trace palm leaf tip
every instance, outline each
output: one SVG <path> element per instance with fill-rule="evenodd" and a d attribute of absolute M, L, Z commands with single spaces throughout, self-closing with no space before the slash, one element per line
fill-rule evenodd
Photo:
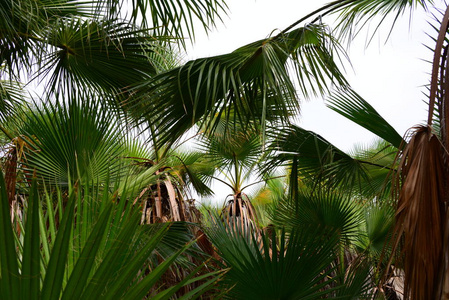
<path fill-rule="evenodd" d="M 371 105 L 362 97 L 350 88 L 341 88 L 332 93 L 327 104 L 328 107 L 343 116 L 389 142 L 394 146 L 398 148 L 405 142 L 399 133 L 377 112 L 375 108 Z"/>

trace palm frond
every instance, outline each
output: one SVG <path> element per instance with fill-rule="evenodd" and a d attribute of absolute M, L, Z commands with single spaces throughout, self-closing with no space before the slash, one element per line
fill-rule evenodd
<path fill-rule="evenodd" d="M 369 199 L 375 197 L 379 199 L 387 199 L 391 194 L 391 181 L 397 171 L 397 167 L 396 158 L 398 149 L 385 140 L 378 140 L 363 147 L 357 147 L 352 151 L 351 156 L 355 159 L 361 162 L 364 166 L 368 176 L 366 183 L 363 178 L 359 185 L 370 188 L 364 189 L 360 189 L 360 193 L 365 197 Z"/>
<path fill-rule="evenodd" d="M 255 130 L 249 128 L 245 131 L 241 129 L 232 129 L 233 125 L 228 125 L 225 132 L 216 132 L 209 136 L 203 136 L 200 141 L 199 145 L 201 150 L 206 153 L 206 155 L 215 165 L 218 169 L 231 169 L 240 166 L 245 168 L 249 168 L 257 163 L 262 153 L 261 135 Z"/>
<path fill-rule="evenodd" d="M 48 87 L 53 93 L 64 92 L 68 93 L 73 90 L 95 88 L 100 91 L 105 90 L 116 92 L 135 83 L 143 80 L 156 73 L 156 69 L 150 61 L 149 56 L 160 45 L 151 46 L 156 39 L 146 32 L 132 27 L 129 24 L 117 21 L 104 21 L 86 20 L 74 18 L 59 18 L 49 27 L 46 34 L 46 42 L 52 46 L 51 51 L 43 54 L 43 58 L 39 60 L 39 72 L 37 76 L 49 76 Z"/>
<path fill-rule="evenodd" d="M 330 99 L 327 105 L 329 108 L 340 114 L 350 120 L 375 134 L 381 138 L 389 142 L 394 146 L 398 148 L 405 142 L 396 130 L 382 117 L 379 114 L 370 104 L 354 91 L 349 88 L 345 89 L 341 89 L 331 94 Z"/>
<path fill-rule="evenodd" d="M 209 159 L 205 158 L 205 154 L 203 152 L 189 151 L 191 152 L 184 151 L 176 153 L 172 153 L 170 157 L 173 157 L 174 164 L 173 175 L 181 179 L 180 184 L 186 186 L 190 184 L 199 195 L 204 196 L 212 195 L 214 192 L 210 187 L 213 173 L 215 172 L 215 167 Z"/>
<path fill-rule="evenodd" d="M 356 190 L 362 188 L 358 185 L 364 181 L 369 183 L 369 177 L 364 163 L 352 157 L 339 149 L 317 134 L 294 125 L 275 133 L 274 141 L 269 147 L 275 154 L 273 158 L 265 165 L 264 169 L 269 169 L 280 165 L 291 166 L 295 157 L 296 159 L 296 166 L 299 177 L 306 181 L 313 182 L 318 187 L 318 182 L 323 183 L 328 187 L 334 187 L 338 186 L 351 190 Z"/>
<path fill-rule="evenodd" d="M 338 69 L 333 54 L 339 47 L 322 25 L 309 25 L 278 37 L 270 38 L 249 44 L 228 54 L 191 61 L 180 67 L 160 74 L 142 84 L 138 85 L 132 89 L 137 95 L 127 101 L 126 105 L 136 113 L 136 117 L 157 127 L 161 143 L 176 139 L 200 120 L 207 128 L 215 128 L 219 119 L 224 115 L 233 116 L 233 122 L 246 123 L 251 120 L 261 124 L 261 128 L 265 128 L 265 121 L 285 120 L 290 116 L 297 112 L 299 108 L 296 89 L 288 70 L 291 63 L 295 65 L 301 89 L 306 96 L 308 91 L 323 93 L 330 84 L 344 85 L 346 82 Z"/>
<path fill-rule="evenodd" d="M 97 10 L 106 12 L 108 18 L 112 18 L 123 17 L 122 7 L 128 5 L 128 11 L 130 19 L 135 25 L 138 21 L 143 28 L 154 28 L 160 36 L 171 36 L 179 38 L 182 44 L 184 38 L 195 38 L 195 27 L 201 25 L 206 32 L 214 27 L 217 20 L 221 21 L 221 17 L 223 13 L 227 13 L 227 6 L 225 0 L 186 0 L 178 1 L 156 0 L 146 1 L 148 0 L 134 0 L 130 1 L 124 0 L 107 0 L 97 2 Z"/>
<path fill-rule="evenodd" d="M 0 123 L 5 125 L 6 120 L 14 115 L 25 102 L 25 95 L 23 87 L 19 83 L 12 81 L 6 81 L 0 80 Z"/>
<path fill-rule="evenodd" d="M 299 191 L 297 200 L 283 197 L 277 200 L 270 213 L 270 217 L 273 223 L 277 226 L 284 227 L 291 231 L 300 228 L 309 228 L 313 230 L 320 227 L 324 232 L 326 231 L 338 233 L 341 239 L 341 243 L 350 245 L 356 241 L 360 233 L 359 228 L 363 221 L 363 211 L 360 204 L 347 196 L 329 193 L 326 194 L 322 193 L 314 194 L 303 191 Z"/>
<path fill-rule="evenodd" d="M 23 220 L 18 220 L 20 231 L 14 230 L 9 217 L 2 218 L 0 229 L 5 239 L 5 246 L 0 254 L 1 265 L 0 294 L 2 298 L 8 297 L 33 299 L 50 298 L 60 299 L 101 298 L 119 298 L 140 299 L 151 294 L 158 299 L 167 299 L 184 286 L 199 281 L 202 285 L 190 291 L 192 297 L 202 294 L 218 279 L 217 272 L 205 273 L 201 276 L 196 276 L 203 266 L 196 267 L 192 274 L 171 287 L 161 288 L 159 282 L 161 277 L 192 244 L 189 238 L 187 243 L 172 245 L 172 250 L 164 257 L 165 261 L 155 266 L 148 272 L 143 272 L 148 266 L 148 258 L 154 256 L 163 239 L 173 239 L 184 235 L 177 233 L 168 234 L 169 224 L 160 225 L 150 231 L 138 225 L 139 216 L 126 194 L 122 194 L 122 198 L 117 199 L 117 193 L 108 194 L 108 188 L 102 189 L 98 186 L 86 186 L 81 190 L 78 185 L 71 186 L 68 196 L 59 191 L 54 191 L 59 199 L 54 210 L 50 194 L 42 196 L 38 191 L 36 179 L 34 177 L 30 194 L 22 200 L 28 208 Z M 8 214 L 4 180 L 0 173 L 1 216 Z"/>
<path fill-rule="evenodd" d="M 373 35 L 384 22 L 390 19 L 390 30 L 392 30 L 398 18 L 409 10 L 412 11 L 418 7 L 426 9 L 428 4 L 433 4 L 432 0 L 428 1 L 420 0 L 390 0 L 386 1 L 382 0 L 376 0 L 372 1 L 368 0 L 351 0 L 347 1 L 333 1 L 327 11 L 322 14 L 337 14 L 339 22 L 336 29 L 340 31 L 341 37 L 345 37 L 349 40 L 353 39 L 363 27 L 370 23 L 370 21 L 377 22 L 374 27 Z"/>
<path fill-rule="evenodd" d="M 9 71 L 18 70 L 22 67 L 30 68 L 33 62 L 32 58 L 46 46 L 40 43 L 43 41 L 42 32 L 54 19 L 68 16 L 89 17 L 95 17 L 95 13 L 91 1 L 75 0 L 43 0 L 39 1 L 21 0 L 15 1 L 2 1 L 0 8 L 0 26 L 2 29 L 2 33 L 0 37 L 0 62 L 5 64 Z"/>
<path fill-rule="evenodd" d="M 206 228 L 207 233 L 229 270 L 224 277 L 224 287 L 231 290 L 227 293 L 229 298 L 262 299 L 314 299 L 332 297 L 341 286 L 330 287 L 337 281 L 332 275 L 333 268 L 332 263 L 335 258 L 335 248 L 338 240 L 334 232 L 329 231 L 324 234 L 320 229 L 300 230 L 295 230 L 288 235 L 282 229 L 278 235 L 274 230 L 272 236 L 262 234 L 258 238 L 255 233 L 244 232 L 230 224 L 225 225 L 216 215 L 210 222 L 213 226 Z"/>
<path fill-rule="evenodd" d="M 391 255 L 392 247 L 391 243 L 392 233 L 395 221 L 395 214 L 394 207 L 388 202 L 384 203 L 372 203 L 364 207 L 364 216 L 363 218 L 362 231 L 366 233 L 359 238 L 356 244 L 360 251 L 377 260 L 382 258 L 385 260 Z"/>
<path fill-rule="evenodd" d="M 36 170 L 37 174 L 48 182 L 65 185 L 70 185 L 70 180 L 75 181 L 79 179 L 90 181 L 105 180 L 109 175 L 119 170 L 120 163 L 119 158 L 123 156 L 123 136 L 119 126 L 113 127 L 112 124 L 117 125 L 117 121 L 114 117 L 106 108 L 91 100 L 83 99 L 76 99 L 67 104 L 47 102 L 45 106 L 36 106 L 27 112 L 23 124 L 19 125 L 18 134 L 25 136 L 30 151 L 26 153 L 26 160 L 23 167 L 29 171 Z"/>

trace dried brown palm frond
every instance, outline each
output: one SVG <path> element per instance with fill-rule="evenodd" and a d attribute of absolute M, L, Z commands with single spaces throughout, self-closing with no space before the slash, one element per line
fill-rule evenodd
<path fill-rule="evenodd" d="M 18 166 L 26 166 L 26 152 L 30 150 L 28 144 L 33 142 L 21 136 L 18 136 L 12 139 L 8 146 L 3 161 L 3 165 L 5 177 L 5 182 L 9 206 L 11 210 L 11 221 L 14 222 L 17 218 L 20 220 L 23 213 L 23 204 L 20 197 L 16 193 L 16 185 L 24 181 L 29 183 L 31 180 L 31 175 L 30 171 Z M 19 175 L 19 168 L 23 172 L 22 176 Z"/>
<path fill-rule="evenodd" d="M 17 159 L 18 161 L 17 149 L 15 146 L 11 146 L 5 156 L 4 160 L 5 176 L 5 180 L 8 199 L 9 205 L 11 205 L 14 200 L 15 196 L 15 189 L 17 177 Z"/>
<path fill-rule="evenodd" d="M 228 224 L 233 224 L 233 226 L 237 226 L 242 232 L 253 231 L 258 231 L 257 225 L 257 216 L 254 208 L 250 200 L 246 194 L 242 193 L 238 193 L 233 195 L 231 200 L 229 200 L 223 209 L 222 213 L 225 221 Z"/>
<path fill-rule="evenodd" d="M 437 96 L 439 92 L 439 109 L 448 107 L 449 96 L 448 73 L 448 52 L 443 50 L 449 26 L 449 6 L 447 6 L 446 11 L 441 21 L 435 48 L 432 69 L 429 100 L 429 109 L 427 125 L 416 127 L 408 145 L 398 155 L 400 159 L 395 185 L 398 192 L 396 194 L 398 202 L 395 227 L 396 245 L 401 243 L 402 251 L 402 262 L 405 273 L 404 290 L 404 299 L 449 299 L 445 292 L 444 286 L 447 282 L 446 275 L 448 263 L 447 248 L 447 242 L 445 238 L 448 234 L 446 201 L 448 193 L 448 187 L 446 183 L 448 176 L 447 160 L 448 136 L 446 122 L 449 115 L 445 112 L 436 117 L 442 126 L 441 131 L 442 142 L 432 129 L 432 123 L 435 119 L 434 110 Z"/>
<path fill-rule="evenodd" d="M 443 251 L 444 199 L 444 184 L 445 180 L 443 158 L 443 148 L 441 142 L 429 126 L 414 127 L 414 132 L 408 144 L 403 150 L 398 168 L 400 176 L 397 181 L 402 183 L 398 195 L 398 203 L 396 217 L 395 233 L 401 244 L 405 274 L 405 299 L 439 299 L 438 286 Z"/>
<path fill-rule="evenodd" d="M 175 184 L 170 179 L 160 180 L 157 183 L 145 188 L 135 200 L 135 204 L 140 198 L 142 201 L 142 214 L 141 223 L 144 224 L 161 223 L 175 221 L 192 221 L 189 214 L 187 214 L 183 197 L 181 191 L 179 191 Z"/>

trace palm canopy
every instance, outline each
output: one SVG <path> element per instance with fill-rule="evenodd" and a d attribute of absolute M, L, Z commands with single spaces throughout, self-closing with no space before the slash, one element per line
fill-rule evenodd
<path fill-rule="evenodd" d="M 211 128 L 215 128 L 220 117 L 225 115 L 232 116 L 234 122 L 258 121 L 264 129 L 265 121 L 286 120 L 293 114 L 297 113 L 299 108 L 297 91 L 290 72 L 290 67 L 296 70 L 297 77 L 303 96 L 325 92 L 331 83 L 343 86 L 346 82 L 337 66 L 335 54 L 342 50 L 329 33 L 326 27 L 318 24 L 310 24 L 282 35 L 255 42 L 242 47 L 228 54 L 191 61 L 182 66 L 162 73 L 136 86 L 131 90 L 137 95 L 126 101 L 126 105 L 136 114 L 136 118 L 149 122 L 158 128 L 160 143 L 169 142 L 177 138 L 198 122 Z"/>
<path fill-rule="evenodd" d="M 253 125 L 243 126 L 241 124 L 228 121 L 225 117 L 217 121 L 217 127 L 214 131 L 206 130 L 200 138 L 198 145 L 201 151 L 206 153 L 205 157 L 215 168 L 220 177 L 225 179 L 214 178 L 221 181 L 230 187 L 234 195 L 239 195 L 245 187 L 244 185 L 250 177 L 257 177 L 258 165 L 263 154 L 262 147 L 262 141 L 260 131 L 257 127 Z"/>
<path fill-rule="evenodd" d="M 47 92 L 57 94 L 61 92 L 69 92 L 73 89 L 89 89 L 93 87 L 100 91 L 104 89 L 115 93 L 135 82 L 143 80 L 155 74 L 159 68 L 153 62 L 162 61 L 155 56 L 170 56 L 171 52 L 166 49 L 167 40 L 194 36 L 193 23 L 199 21 L 207 31 L 227 8 L 221 1 L 197 0 L 173 1 L 121 0 L 87 1 L 83 0 L 54 0 L 36 1 L 24 0 L 14 1 L 6 0 L 0 6 L 0 62 L 6 66 L 5 73 L 16 79 L 25 74 L 33 79 L 37 78 L 48 82 Z M 123 6 L 128 7 L 130 17 L 120 11 Z"/>
<path fill-rule="evenodd" d="M 140 190 L 150 185 L 156 184 L 157 180 L 170 180 L 178 192 L 187 196 L 191 192 L 190 187 L 198 194 L 206 196 L 213 193 L 209 186 L 214 167 L 208 159 L 204 157 L 204 153 L 202 152 L 189 149 L 181 144 L 174 145 L 170 148 L 166 147 L 158 148 L 151 144 L 146 144 L 140 139 L 131 138 L 127 142 L 127 159 L 130 159 L 135 167 L 131 177 L 136 184 L 135 189 Z"/>
<path fill-rule="evenodd" d="M 0 80 L 0 124 L 4 124 L 11 118 L 21 105 L 24 101 L 25 97 L 22 86 L 15 82 L 4 80 Z M 10 134 L 5 132 L 3 133 Z"/>
<path fill-rule="evenodd" d="M 126 101 L 126 105 L 135 112 L 137 119 L 148 121 L 158 128 L 160 143 L 169 142 L 177 138 L 198 121 L 212 128 L 216 127 L 214 115 L 221 115 L 233 110 L 235 119 L 240 121 L 257 120 L 265 130 L 266 121 L 280 118 L 285 121 L 293 114 L 298 113 L 298 98 L 328 92 L 331 86 L 347 86 L 346 81 L 338 66 L 340 59 L 346 55 L 335 38 L 338 33 L 351 36 L 359 31 L 356 25 L 362 26 L 380 14 L 385 17 L 392 12 L 396 12 L 396 18 L 408 9 L 426 5 L 426 1 L 390 0 L 367 1 L 363 0 L 338 0 L 330 3 L 302 18 L 278 34 L 260 41 L 253 42 L 227 54 L 194 60 L 172 70 L 160 74 L 136 86 L 132 90 L 137 95 Z M 321 23 L 321 17 L 335 13 L 340 21 L 336 33 L 331 33 L 329 29 Z M 293 70 L 298 80 L 295 84 L 291 76 Z"/>

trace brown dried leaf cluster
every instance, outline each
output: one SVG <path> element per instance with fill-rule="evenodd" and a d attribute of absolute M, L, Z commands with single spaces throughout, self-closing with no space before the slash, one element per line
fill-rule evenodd
<path fill-rule="evenodd" d="M 438 277 L 442 264 L 444 205 L 444 178 L 442 146 L 438 138 L 428 126 L 415 127 L 415 132 L 409 143 L 403 151 L 398 173 L 401 174 L 401 189 L 399 194 L 395 233 L 401 240 L 404 257 L 405 281 L 405 299 L 438 299 Z"/>

